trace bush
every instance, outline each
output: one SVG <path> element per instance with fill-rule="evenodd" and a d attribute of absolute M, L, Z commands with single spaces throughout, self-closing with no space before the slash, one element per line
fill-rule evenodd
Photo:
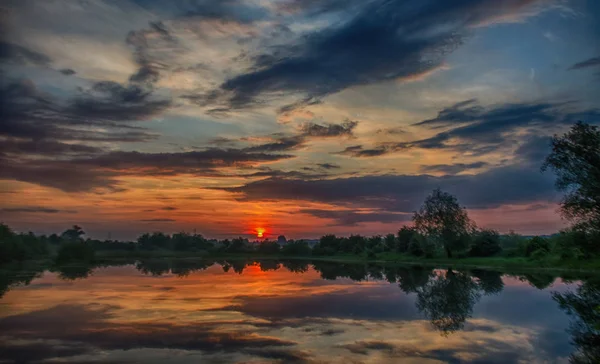
<path fill-rule="evenodd" d="M 526 243 L 525 250 L 525 256 L 530 257 L 535 251 L 540 250 L 544 250 L 547 254 L 550 250 L 550 246 L 548 240 L 544 238 L 537 236 L 536 236 L 532 238 Z"/>
<path fill-rule="evenodd" d="M 469 251 L 469 256 L 476 257 L 488 257 L 493 256 L 498 254 L 502 251 L 502 247 L 500 245 L 500 236 L 498 232 L 493 230 L 483 230 L 474 234 L 472 243 L 471 247 Z"/>
<path fill-rule="evenodd" d="M 60 247 L 57 254 L 56 261 L 59 263 L 63 263 L 75 261 L 81 261 L 90 262 L 94 260 L 95 252 L 91 245 L 84 242 L 73 241 L 69 241 L 63 243 Z"/>
<path fill-rule="evenodd" d="M 279 253 L 280 249 L 280 245 L 277 242 L 273 241 L 265 241 L 261 243 L 260 243 L 257 250 L 259 253 L 268 254 L 275 254 Z"/>
<path fill-rule="evenodd" d="M 309 246 L 305 241 L 300 240 L 300 241 L 289 242 L 282 247 L 281 252 L 285 255 L 307 256 L 311 256 L 312 250 Z"/>
<path fill-rule="evenodd" d="M 534 251 L 533 251 L 530 256 L 530 259 L 535 260 L 541 260 L 545 259 L 548 255 L 549 252 L 547 250 L 543 249 L 538 249 Z"/>

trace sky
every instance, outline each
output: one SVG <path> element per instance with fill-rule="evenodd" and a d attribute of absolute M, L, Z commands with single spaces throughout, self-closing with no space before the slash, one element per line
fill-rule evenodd
<path fill-rule="evenodd" d="M 594 0 L 394 0 L 95 0 L 63 1 L 6 0 L 0 6 L 0 219 L 18 231 L 59 232 L 76 223 L 94 238 L 132 239 L 147 231 L 197 232 L 209 237 L 255 236 L 261 228 L 267 237 L 309 238 L 327 234 L 384 234 L 410 223 L 412 214 L 432 190 L 438 187 L 457 196 L 479 227 L 530 234 L 550 234 L 568 225 L 557 211 L 561 195 L 554 189 L 554 175 L 540 171 L 552 135 L 565 133 L 576 120 L 600 124 L 600 3 Z"/>

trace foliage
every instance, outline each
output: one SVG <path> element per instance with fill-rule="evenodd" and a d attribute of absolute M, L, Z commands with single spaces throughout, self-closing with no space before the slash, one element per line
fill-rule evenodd
<path fill-rule="evenodd" d="M 557 175 L 556 185 L 559 190 L 567 192 L 562 202 L 562 210 L 565 216 L 575 222 L 578 226 L 593 230 L 600 230 L 600 131 L 598 127 L 587 124 L 580 121 L 575 124 L 569 132 L 560 137 L 555 135 L 552 141 L 552 150 L 541 170 L 552 169 Z"/>
<path fill-rule="evenodd" d="M 533 253 L 537 251 L 543 251 L 544 254 L 550 252 L 550 246 L 548 240 L 542 237 L 536 236 L 529 240 L 526 244 L 525 249 L 525 255 L 528 257 L 532 256 Z M 541 256 L 541 252 L 536 255 Z"/>
<path fill-rule="evenodd" d="M 406 226 L 403 226 L 398 232 L 398 240 L 397 251 L 401 253 L 407 252 L 409 250 L 409 246 L 415 234 L 417 233 L 415 228 Z"/>
<path fill-rule="evenodd" d="M 393 234 L 387 234 L 384 239 L 384 250 L 387 252 L 397 251 L 397 240 L 395 235 Z"/>
<path fill-rule="evenodd" d="M 280 252 L 280 246 L 277 242 L 273 241 L 264 241 L 258 245 L 257 252 L 263 254 L 276 254 Z"/>
<path fill-rule="evenodd" d="M 8 263 L 12 261 L 21 261 L 47 255 L 49 251 L 45 239 L 37 238 L 33 233 L 23 234 L 15 234 L 6 224 L 0 224 L 0 264 Z"/>
<path fill-rule="evenodd" d="M 500 243 L 500 236 L 498 232 L 493 230 L 482 230 L 475 233 L 473 237 L 471 247 L 469 251 L 469 256 L 478 257 L 488 257 L 493 256 L 499 254 L 502 250 Z"/>
<path fill-rule="evenodd" d="M 473 230 L 474 225 L 469 218 L 465 208 L 460 206 L 456 197 L 437 188 L 428 196 L 419 211 L 415 213 L 413 219 L 416 228 L 420 233 L 425 234 L 432 238 L 433 240 L 442 245 L 448 257 L 451 258 L 453 253 L 466 248 L 468 243 L 467 237 Z"/>
<path fill-rule="evenodd" d="M 310 256 L 313 250 L 309 247 L 308 243 L 302 240 L 297 241 L 289 242 L 281 248 L 281 254 L 287 255 L 294 256 L 292 255 L 301 256 Z"/>
<path fill-rule="evenodd" d="M 89 262 L 94 260 L 95 252 L 91 245 L 85 242 L 79 241 L 68 240 L 63 243 L 60 247 L 57 254 L 56 261 L 58 263 L 64 263 L 69 262 L 78 261 Z"/>

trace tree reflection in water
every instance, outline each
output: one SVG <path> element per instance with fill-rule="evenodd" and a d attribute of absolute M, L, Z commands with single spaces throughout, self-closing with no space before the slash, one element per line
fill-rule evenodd
<path fill-rule="evenodd" d="M 454 269 L 438 270 L 417 266 L 398 266 L 373 263 L 363 264 L 356 264 L 315 261 L 311 262 L 298 260 L 257 260 L 247 259 L 225 260 L 177 259 L 150 259 L 133 261 L 105 262 L 93 265 L 87 264 L 58 266 L 54 265 L 24 264 L 0 268 L 0 298 L 10 289 L 20 285 L 27 285 L 47 271 L 56 272 L 59 278 L 67 280 L 85 279 L 90 276 L 95 268 L 113 266 L 132 265 L 143 274 L 157 276 L 172 274 L 179 277 L 185 277 L 196 271 L 204 270 L 216 264 L 220 265 L 225 273 L 232 271 L 241 275 L 245 268 L 251 265 L 258 266 L 261 271 L 272 271 L 283 269 L 300 274 L 308 272 L 311 266 L 325 280 L 344 278 L 356 281 L 381 280 L 396 284 L 404 293 L 416 295 L 416 308 L 431 322 L 432 326 L 446 336 L 463 328 L 465 323 L 472 315 L 475 304 L 485 295 L 498 295 L 504 290 L 503 273 L 483 269 L 461 270 Z M 553 298 L 558 304 L 572 319 L 569 331 L 577 351 L 570 358 L 572 363 L 600 363 L 600 280 L 589 278 L 581 279 L 579 287 L 573 292 L 553 293 Z M 547 273 L 529 274 L 522 275 L 511 275 L 538 289 L 545 289 L 553 283 L 557 276 Z"/>

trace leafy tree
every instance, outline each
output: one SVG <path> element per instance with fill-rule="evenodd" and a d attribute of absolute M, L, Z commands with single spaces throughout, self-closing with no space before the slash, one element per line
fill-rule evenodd
<path fill-rule="evenodd" d="M 81 227 L 77 225 L 74 225 L 73 227 L 64 231 L 61 236 L 63 240 L 64 239 L 70 241 L 83 241 L 82 236 L 86 234 L 85 233 Z"/>
<path fill-rule="evenodd" d="M 316 255 L 333 255 L 339 250 L 340 246 L 340 240 L 334 235 L 326 235 L 321 237 L 319 242 L 312 251 Z"/>
<path fill-rule="evenodd" d="M 370 237 L 367 241 L 367 249 L 372 252 L 375 253 L 379 253 L 383 251 L 382 242 L 382 237 L 379 235 L 378 235 Z"/>
<path fill-rule="evenodd" d="M 425 253 L 424 247 L 426 243 L 426 239 L 423 235 L 419 234 L 415 234 L 411 239 L 411 240 L 408 247 L 408 253 L 414 256 L 415 256 L 419 257 L 424 255 Z"/>
<path fill-rule="evenodd" d="M 395 235 L 393 234 L 387 234 L 384 239 L 384 250 L 388 252 L 397 251 L 397 240 Z"/>
<path fill-rule="evenodd" d="M 556 185 L 559 190 L 567 192 L 562 202 L 562 210 L 565 216 L 586 229 L 600 230 L 600 129 L 580 121 L 575 124 L 569 132 L 560 137 L 555 135 L 551 142 L 552 150 L 542 166 L 542 170 L 552 169 L 557 175 Z"/>
<path fill-rule="evenodd" d="M 437 242 L 442 245 L 448 257 L 452 257 L 453 253 L 467 248 L 469 234 L 473 231 L 474 225 L 469 218 L 467 214 L 466 209 L 460 206 L 455 196 L 436 188 L 426 199 L 423 205 L 418 212 L 415 212 L 413 219 L 416 229 L 421 233 L 426 234 Z"/>
<path fill-rule="evenodd" d="M 406 226 L 403 226 L 398 232 L 398 244 L 397 248 L 398 252 L 403 253 L 407 252 L 409 250 L 409 246 L 415 234 L 417 233 L 415 228 Z"/>
<path fill-rule="evenodd" d="M 500 236 L 498 232 L 493 230 L 483 230 L 474 234 L 472 244 L 469 253 L 470 256 L 479 257 L 486 257 L 493 256 L 499 254 L 502 250 L 500 243 Z"/>
<path fill-rule="evenodd" d="M 542 237 L 536 236 L 532 238 L 526 243 L 525 252 L 526 257 L 530 257 L 534 252 L 538 251 L 542 251 L 546 253 L 550 252 L 550 246 L 548 240 Z"/>

